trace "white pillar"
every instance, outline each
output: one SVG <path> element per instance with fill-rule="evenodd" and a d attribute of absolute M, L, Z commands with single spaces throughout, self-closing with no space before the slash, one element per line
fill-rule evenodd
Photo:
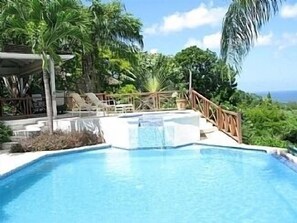
<path fill-rule="evenodd" d="M 190 100 L 192 96 L 191 94 L 192 90 L 192 72 L 190 68 L 189 70 L 189 96 Z"/>
<path fill-rule="evenodd" d="M 192 88 L 192 72 L 190 68 L 189 70 L 189 90 L 193 89 Z"/>
<path fill-rule="evenodd" d="M 24 89 L 24 84 L 23 77 L 21 77 L 20 80 L 20 93 L 21 97 Z"/>
<path fill-rule="evenodd" d="M 50 78 L 51 88 L 52 102 L 53 112 L 52 110 L 53 114 L 53 115 L 54 120 L 57 116 L 57 110 L 56 97 L 56 93 L 55 76 L 55 71 L 54 62 L 51 58 L 50 61 Z"/>

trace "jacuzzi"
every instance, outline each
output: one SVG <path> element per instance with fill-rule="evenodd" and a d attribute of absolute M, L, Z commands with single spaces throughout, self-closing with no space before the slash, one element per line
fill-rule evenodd
<path fill-rule="evenodd" d="M 200 140 L 199 115 L 193 111 L 167 111 L 165 112 L 148 112 L 142 113 L 124 114 L 117 117 L 109 117 L 101 119 L 101 124 L 106 142 L 111 144 L 114 147 L 127 149 L 152 148 L 161 148 L 176 147 L 194 143 Z"/>

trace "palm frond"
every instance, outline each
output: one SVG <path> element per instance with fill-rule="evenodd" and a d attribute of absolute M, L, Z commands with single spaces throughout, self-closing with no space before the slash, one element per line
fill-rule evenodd
<path fill-rule="evenodd" d="M 257 38 L 261 29 L 271 18 L 274 15 L 279 11 L 279 7 L 284 0 L 233 0 L 224 18 L 223 22 L 221 44 L 221 56 L 224 61 L 230 64 L 238 71 L 240 70 L 242 62 L 244 58 L 248 53 L 253 46 L 255 41 Z"/>

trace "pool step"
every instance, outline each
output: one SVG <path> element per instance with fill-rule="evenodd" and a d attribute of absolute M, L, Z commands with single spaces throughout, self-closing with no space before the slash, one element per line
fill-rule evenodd
<path fill-rule="evenodd" d="M 211 122 L 207 121 L 205 118 L 201 117 L 200 116 L 199 123 L 200 133 L 203 134 L 212 133 L 210 132 L 218 131 L 218 128 L 214 126 Z"/>

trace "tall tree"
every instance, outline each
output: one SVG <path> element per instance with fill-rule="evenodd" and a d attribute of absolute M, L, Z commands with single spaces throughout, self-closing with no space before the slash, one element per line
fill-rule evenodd
<path fill-rule="evenodd" d="M 187 82 L 191 70 L 192 74 L 192 87 L 208 98 L 216 100 L 219 103 L 223 102 L 227 100 L 232 96 L 235 91 L 237 86 L 235 76 L 236 73 L 227 65 L 220 59 L 219 59 L 215 53 L 209 50 L 203 50 L 195 46 L 192 46 L 181 51 L 176 54 L 175 58 L 177 62 L 182 68 L 183 78 L 183 82 Z"/>
<path fill-rule="evenodd" d="M 259 34 L 260 29 L 270 20 L 272 16 L 276 14 L 279 10 L 279 7 L 284 0 L 233 0 L 229 7 L 227 12 L 223 21 L 221 44 L 221 55 L 224 61 L 234 66 L 235 69 L 240 70 L 242 62 L 244 58 L 248 53 L 252 47 Z"/>
<path fill-rule="evenodd" d="M 34 53 L 41 55 L 42 59 L 42 65 L 44 85 L 45 92 L 49 131 L 53 133 L 53 113 L 49 80 L 49 68 L 50 60 L 60 61 L 60 57 L 57 53 L 59 46 L 69 39 L 76 39 L 79 41 L 83 40 L 84 46 L 88 47 L 86 23 L 88 20 L 82 16 L 80 12 L 81 6 L 78 0 L 19 0 L 17 1 L 7 0 L 5 9 L 1 14 L 2 29 L 6 34 L 16 36 L 21 36 L 26 39 L 27 45 L 31 46 Z"/>
<path fill-rule="evenodd" d="M 143 45 L 142 35 L 140 33 L 141 27 L 142 25 L 139 19 L 135 18 L 132 14 L 126 12 L 123 5 L 118 1 L 113 1 L 109 3 L 103 3 L 98 0 L 93 0 L 91 5 L 88 10 L 91 20 L 89 24 L 90 38 L 93 44 L 93 47 L 91 51 L 84 52 L 82 59 L 82 64 L 83 74 L 86 84 L 86 91 L 100 91 L 100 78 L 102 80 L 104 64 L 109 62 L 109 58 L 103 58 L 99 56 L 104 54 L 99 52 L 108 50 L 114 54 L 116 58 L 124 58 L 133 63 L 136 59 L 135 54 Z"/>

